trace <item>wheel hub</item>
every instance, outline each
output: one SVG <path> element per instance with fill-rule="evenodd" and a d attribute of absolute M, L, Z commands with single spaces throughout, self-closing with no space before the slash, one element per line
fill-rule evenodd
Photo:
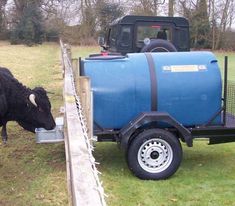
<path fill-rule="evenodd" d="M 153 151 L 150 155 L 151 158 L 153 159 L 157 159 L 159 157 L 159 153 L 157 151 Z"/>
<path fill-rule="evenodd" d="M 159 138 L 155 138 L 147 141 L 142 144 L 138 152 L 138 161 L 141 167 L 145 170 L 151 173 L 158 173 L 163 171 L 169 166 L 172 161 L 173 157 L 173 152 L 171 146 L 164 140 Z"/>

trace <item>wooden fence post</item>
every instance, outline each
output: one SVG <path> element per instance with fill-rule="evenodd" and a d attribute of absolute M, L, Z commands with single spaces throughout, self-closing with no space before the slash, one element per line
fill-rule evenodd
<path fill-rule="evenodd" d="M 91 141 L 93 131 L 92 124 L 93 126 L 92 121 L 93 121 L 92 118 L 93 114 L 92 113 L 92 104 L 91 106 L 92 100 L 91 89 L 90 78 L 85 76 L 78 78 L 79 89 L 79 93 L 81 100 L 82 107 L 84 108 L 84 113 L 86 118 L 88 130 L 88 136 Z"/>
<path fill-rule="evenodd" d="M 66 51 L 69 59 L 71 63 L 72 56 L 71 47 L 69 44 L 65 44 Z"/>
<path fill-rule="evenodd" d="M 79 67 L 78 63 L 78 59 L 73 58 L 72 61 L 72 67 L 74 79 L 76 91 L 78 92 L 78 87 L 79 83 L 78 85 L 79 78 L 78 80 L 79 76 L 79 73 L 78 68 L 79 70 L 78 65 Z"/>

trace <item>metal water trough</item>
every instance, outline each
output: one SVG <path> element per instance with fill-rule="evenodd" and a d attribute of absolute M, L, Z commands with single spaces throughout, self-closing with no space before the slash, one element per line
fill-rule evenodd
<path fill-rule="evenodd" d="M 47 130 L 43 128 L 36 128 L 35 132 L 36 134 L 36 143 L 52 143 L 63 142 L 64 140 L 64 132 L 63 134 L 64 126 L 64 122 L 63 117 L 58 117 L 55 119 L 56 125 L 56 127 L 52 130 Z"/>

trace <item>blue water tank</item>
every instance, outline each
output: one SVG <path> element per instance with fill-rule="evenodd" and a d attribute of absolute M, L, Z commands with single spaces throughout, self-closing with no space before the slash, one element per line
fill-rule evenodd
<path fill-rule="evenodd" d="M 153 66 L 155 70 L 154 78 L 156 79 L 155 89 L 151 88 L 152 82 L 149 67 L 149 63 L 145 53 L 128 54 L 125 58 L 110 58 L 106 57 L 96 58 L 90 58 L 82 60 L 83 70 L 83 76 L 90 76 L 94 99 L 94 121 L 103 128 L 110 129 L 120 129 L 130 121 L 141 113 L 151 111 L 152 107 L 152 91 L 156 91 L 156 110 L 162 112 L 167 112 L 178 121 L 185 126 L 196 126 L 201 125 L 207 122 L 220 110 L 222 102 L 221 97 L 222 87 L 220 70 L 219 69 L 216 58 L 211 52 L 171 52 L 167 53 L 152 53 Z M 221 116 L 219 116 L 214 120 L 213 124 L 222 124 Z"/>

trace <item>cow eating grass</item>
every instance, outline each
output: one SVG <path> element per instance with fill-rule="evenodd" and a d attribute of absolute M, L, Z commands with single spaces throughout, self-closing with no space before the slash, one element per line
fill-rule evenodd
<path fill-rule="evenodd" d="M 55 126 L 55 122 L 51 113 L 51 105 L 45 89 L 41 87 L 37 87 L 31 90 L 19 82 L 12 74 L 8 69 L 0 67 L 0 127 L 2 127 L 1 135 L 4 144 L 6 144 L 8 136 L 6 126 L 8 121 L 15 121 L 21 126 L 28 131 L 35 132 L 35 129 L 41 127 L 51 131 Z"/>

